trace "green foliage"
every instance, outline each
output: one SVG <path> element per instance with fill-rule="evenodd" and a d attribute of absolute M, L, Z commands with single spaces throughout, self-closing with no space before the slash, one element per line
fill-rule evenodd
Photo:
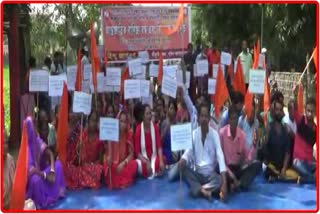
<path fill-rule="evenodd" d="M 192 5 L 192 36 L 194 44 L 198 39 L 204 44 L 208 45 L 215 39 L 219 48 L 229 47 L 235 53 L 240 52 L 241 40 L 247 39 L 252 49 L 254 43 L 261 34 L 261 18 L 263 14 L 263 46 L 267 48 L 269 53 L 273 59 L 273 63 L 277 69 L 288 70 L 294 63 L 297 70 L 301 72 L 301 67 L 305 65 L 305 58 L 307 53 L 310 53 L 315 45 L 316 29 L 316 4 L 212 4 L 208 5 L 203 4 L 199 5 Z"/>

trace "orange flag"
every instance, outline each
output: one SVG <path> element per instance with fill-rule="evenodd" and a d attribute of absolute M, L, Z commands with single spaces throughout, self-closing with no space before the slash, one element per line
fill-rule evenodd
<path fill-rule="evenodd" d="M 81 91 L 82 85 L 82 71 L 81 56 L 80 49 L 78 50 L 77 63 L 77 73 L 76 77 L 75 90 L 77 91 Z"/>
<path fill-rule="evenodd" d="M 244 97 L 246 93 L 246 89 L 244 77 L 241 63 L 239 58 L 238 57 L 236 70 L 235 77 L 233 82 L 233 86 L 234 90 L 239 92 L 243 94 Z"/>
<path fill-rule="evenodd" d="M 164 34 L 168 36 L 169 36 L 178 31 L 179 27 L 182 25 L 184 17 L 184 8 L 182 3 L 179 9 L 179 14 L 174 27 L 173 28 L 163 27 L 161 29 Z"/>
<path fill-rule="evenodd" d="M 121 89 L 120 93 L 123 94 L 124 94 L 124 84 L 125 80 L 129 79 L 129 69 L 130 68 L 126 67 L 124 72 L 122 73 L 121 78 Z"/>
<path fill-rule="evenodd" d="M 59 113 L 59 117 L 57 131 L 57 148 L 58 154 L 63 166 L 65 166 L 66 158 L 66 152 L 68 133 L 68 122 L 67 124 L 68 118 L 68 91 L 66 82 L 64 82 L 63 91 L 62 95 L 60 108 Z"/>
<path fill-rule="evenodd" d="M 248 118 L 250 118 L 252 113 L 253 102 L 254 94 L 250 93 L 248 89 L 247 92 L 245 96 L 245 111 Z"/>
<path fill-rule="evenodd" d="M 14 177 L 11 195 L 10 204 L 10 209 L 13 210 L 23 210 L 25 201 L 25 195 L 27 182 L 28 174 L 28 137 L 26 124 L 24 121 L 20 148 L 16 166 L 16 169 Z"/>
<path fill-rule="evenodd" d="M 234 71 L 233 62 L 232 64 L 233 60 L 231 60 L 231 63 L 228 67 L 228 71 L 227 69 L 228 74 L 230 77 L 231 83 L 233 81 L 234 75 Z"/>
<path fill-rule="evenodd" d="M 313 52 L 313 58 L 315 66 L 316 72 L 318 71 L 318 47 L 316 46 Z"/>
<path fill-rule="evenodd" d="M 159 61 L 158 74 L 157 83 L 160 87 L 162 83 L 163 73 L 163 62 L 162 49 L 159 53 Z"/>
<path fill-rule="evenodd" d="M 304 107 L 303 103 L 304 97 L 304 90 L 302 84 L 300 83 L 299 85 L 297 99 L 297 108 L 299 109 L 297 109 L 300 115 L 303 115 L 304 111 Z"/>
<path fill-rule="evenodd" d="M 220 114 L 220 110 L 228 98 L 229 96 L 228 90 L 225 82 L 221 67 L 221 65 L 219 65 L 217 77 L 216 84 L 215 96 L 214 100 L 215 112 L 215 116 L 218 118 Z"/>
<path fill-rule="evenodd" d="M 259 39 L 258 39 L 255 46 L 254 47 L 254 60 L 252 68 L 255 69 L 259 68 L 258 67 L 259 61 L 260 47 L 260 43 Z"/>
<path fill-rule="evenodd" d="M 264 94 L 264 121 L 266 127 L 267 124 L 267 114 L 270 107 L 270 92 L 267 78 L 265 79 Z"/>
<path fill-rule="evenodd" d="M 92 73 L 92 77 L 94 89 L 95 93 L 97 90 L 97 73 L 100 72 L 100 64 L 99 60 L 98 51 L 96 43 L 96 39 L 94 31 L 93 23 L 91 23 L 90 32 L 91 55 Z"/>

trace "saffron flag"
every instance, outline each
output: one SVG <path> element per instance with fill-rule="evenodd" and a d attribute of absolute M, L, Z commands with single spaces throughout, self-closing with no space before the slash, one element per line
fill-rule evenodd
<path fill-rule="evenodd" d="M 215 112 L 215 116 L 218 118 L 220 114 L 220 110 L 221 108 L 229 97 L 228 89 L 227 88 L 222 71 L 221 66 L 222 65 L 219 65 L 217 77 L 216 84 L 216 89 L 214 99 Z"/>
<path fill-rule="evenodd" d="M 177 31 L 182 24 L 183 23 L 184 13 L 184 8 L 182 3 L 179 9 L 179 14 L 174 27 L 173 28 L 163 27 L 161 29 L 164 34 L 168 36 L 172 35 L 173 33 L 177 32 Z"/>

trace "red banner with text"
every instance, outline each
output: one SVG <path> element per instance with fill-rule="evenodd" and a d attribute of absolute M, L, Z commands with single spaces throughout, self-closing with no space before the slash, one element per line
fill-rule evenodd
<path fill-rule="evenodd" d="M 113 61 L 122 60 L 126 60 L 128 56 L 136 57 L 139 51 L 148 51 L 150 59 L 158 59 L 159 55 L 159 50 L 163 48 L 163 57 L 166 59 L 182 57 L 186 51 L 189 40 L 189 32 L 190 28 L 189 23 L 189 11 L 187 7 L 184 8 L 184 20 L 177 32 L 169 36 L 164 35 L 161 30 L 161 27 L 172 27 L 174 26 L 179 13 L 179 7 L 154 7 L 132 6 L 127 6 L 123 7 L 110 7 L 102 8 L 101 14 L 102 16 L 103 37 L 104 47 L 108 54 L 108 60 Z"/>

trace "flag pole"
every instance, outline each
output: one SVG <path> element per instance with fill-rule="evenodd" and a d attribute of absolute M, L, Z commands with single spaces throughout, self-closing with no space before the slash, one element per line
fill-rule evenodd
<path fill-rule="evenodd" d="M 309 66 L 309 65 L 313 58 L 315 53 L 315 52 L 314 50 L 310 58 L 309 59 L 308 63 L 307 64 L 304 69 L 304 70 L 299 79 L 298 84 L 300 84 L 302 79 L 302 78 L 307 70 L 307 69 Z"/>

